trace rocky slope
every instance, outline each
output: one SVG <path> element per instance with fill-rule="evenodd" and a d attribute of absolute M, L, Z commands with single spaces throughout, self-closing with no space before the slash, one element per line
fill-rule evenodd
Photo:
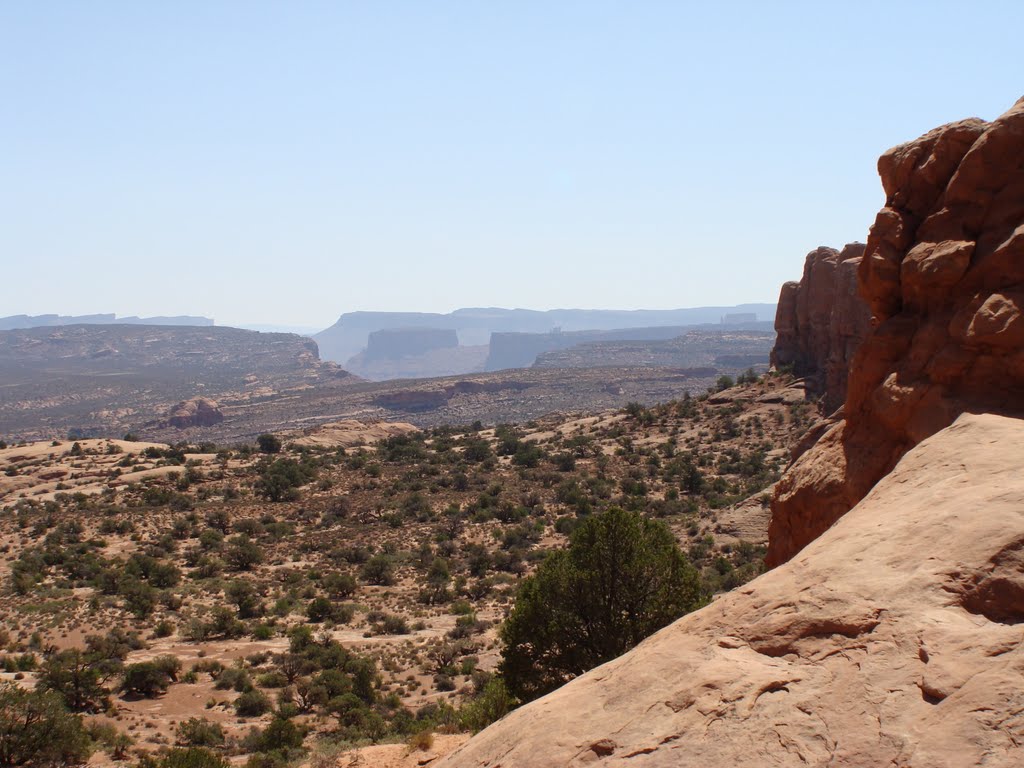
<path fill-rule="evenodd" d="M 321 362 L 314 341 L 294 334 L 262 333 L 226 327 L 145 326 L 143 325 L 79 325 L 0 331 L 0 376 L 5 384 L 0 391 L 0 434 L 9 439 L 38 439 L 69 436 L 118 436 L 148 424 L 181 429 L 218 423 L 223 415 L 215 405 L 198 415 L 196 398 L 213 398 L 223 408 L 229 401 L 265 399 L 288 389 L 331 388 L 357 380 L 335 364 Z M 169 441 L 181 439 L 168 434 Z"/>
<path fill-rule="evenodd" d="M 822 398 L 823 409 L 830 414 L 845 400 L 848 371 L 855 352 L 870 328 L 870 311 L 857 291 L 857 271 L 865 249 L 862 243 L 850 243 L 840 251 L 822 246 L 807 254 L 801 281 L 784 283 L 781 290 L 775 323 L 777 338 L 772 354 L 772 364 L 778 367 L 791 366 L 795 374 L 807 378 L 809 395 Z"/>
<path fill-rule="evenodd" d="M 775 334 L 769 331 L 726 329 L 689 331 L 668 340 L 630 341 L 598 341 L 579 344 L 560 350 L 538 354 L 532 367 L 542 368 L 636 367 L 640 366 L 663 367 L 690 370 L 697 368 L 710 369 L 705 375 L 714 375 L 720 372 L 732 374 L 750 367 L 766 370 Z"/>
<path fill-rule="evenodd" d="M 1024 657 L 1019 651 L 1024 632 L 1024 484 L 1017 447 L 1024 438 L 1022 421 L 993 415 L 967 415 L 910 451 L 858 506 L 790 562 L 669 626 L 625 655 L 500 720 L 439 764 L 445 768 L 602 765 L 657 766 L 733 766 L 854 765 L 924 767 L 1021 764 L 1024 735 Z"/>
<path fill-rule="evenodd" d="M 991 124 L 975 118 L 943 126 L 885 153 L 878 163 L 887 203 L 875 219 L 858 272 L 859 291 L 871 310 L 873 327 L 853 358 L 843 419 L 836 419 L 810 451 L 805 452 L 779 485 L 774 499 L 769 562 L 776 565 L 793 556 L 860 500 L 909 448 L 946 426 L 964 411 L 1024 415 L 1024 162 L 1024 104 L 1024 99 Z"/>

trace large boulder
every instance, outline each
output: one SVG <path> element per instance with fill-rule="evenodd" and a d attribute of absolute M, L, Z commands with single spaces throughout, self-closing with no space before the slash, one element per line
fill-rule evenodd
<path fill-rule="evenodd" d="M 967 415 L 910 451 L 861 503 L 791 561 L 672 624 L 625 655 L 590 672 L 489 727 L 438 765 L 449 768 L 617 765 L 640 767 L 900 766 L 907 768 L 1024 765 L 1024 657 L 1018 651 L 1024 632 L 1024 475 L 1020 471 L 1024 421 L 992 415 Z"/>
<path fill-rule="evenodd" d="M 865 250 L 862 243 L 850 243 L 840 251 L 826 247 L 819 247 L 807 255 L 801 281 L 785 283 L 781 289 L 775 323 L 777 336 L 771 359 L 772 365 L 791 367 L 797 376 L 806 378 L 809 396 L 821 397 L 825 413 L 831 413 L 843 403 L 846 395 L 847 376 L 853 355 L 870 328 L 870 314 L 867 306 L 857 293 L 857 270 Z"/>
<path fill-rule="evenodd" d="M 180 429 L 185 429 L 195 427 L 208 427 L 219 423 L 224 420 L 224 415 L 216 402 L 208 398 L 202 397 L 195 397 L 188 400 L 180 402 L 169 411 L 166 421 L 167 425 Z"/>
<path fill-rule="evenodd" d="M 878 163 L 887 203 L 877 217 L 858 268 L 860 294 L 870 308 L 873 326 L 853 357 L 843 413 L 812 448 L 803 454 L 775 489 L 768 564 L 783 563 L 830 526 L 868 492 L 912 446 L 946 426 L 964 411 L 1024 415 L 1024 184 L 1024 103 L 1024 99 L 992 123 L 974 119 L 946 125 L 885 153 Z"/>

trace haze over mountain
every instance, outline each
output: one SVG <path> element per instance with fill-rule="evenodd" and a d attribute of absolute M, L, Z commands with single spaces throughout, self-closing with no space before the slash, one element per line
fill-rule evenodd
<path fill-rule="evenodd" d="M 452 2 L 13 2 L 0 10 L 0 358 L 0 768 L 1021 768 L 1024 760 L 1024 102 L 1021 95 L 1021 0 L 897 2 Z"/>
<path fill-rule="evenodd" d="M 411 328 L 455 330 L 460 346 L 489 345 L 493 332 L 547 334 L 553 331 L 562 332 L 647 328 L 704 324 L 719 324 L 726 320 L 741 322 L 771 321 L 775 313 L 775 304 L 761 303 L 662 310 L 564 309 L 541 311 L 522 309 L 484 308 L 462 308 L 449 313 L 381 312 L 352 312 L 343 314 L 334 325 L 314 335 L 324 359 L 343 363 L 366 348 L 371 332 Z M 516 365 L 529 364 L 531 360 L 517 361 Z M 510 365 L 495 365 L 488 368 L 514 366 Z M 655 338 L 642 335 L 631 338 Z"/>
<path fill-rule="evenodd" d="M 26 315 L 16 315 L 0 318 L 0 330 L 8 330 L 81 324 L 98 325 L 128 324 L 133 325 L 214 326 L 214 319 L 194 316 L 119 317 L 113 313 L 74 316 L 67 316 L 52 314 L 30 316 Z"/>

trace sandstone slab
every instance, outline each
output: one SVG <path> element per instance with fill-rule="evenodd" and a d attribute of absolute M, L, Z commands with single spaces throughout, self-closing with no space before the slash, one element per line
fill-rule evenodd
<path fill-rule="evenodd" d="M 792 560 L 657 633 L 628 654 L 596 669 L 484 730 L 438 765 L 448 768 L 613 765 L 632 767 L 902 766 L 908 768 L 1024 765 L 1024 491 L 1020 447 L 1024 442 L 1024 421 L 992 415 L 963 415 L 953 424 L 909 451 L 892 471 L 848 514 Z"/>

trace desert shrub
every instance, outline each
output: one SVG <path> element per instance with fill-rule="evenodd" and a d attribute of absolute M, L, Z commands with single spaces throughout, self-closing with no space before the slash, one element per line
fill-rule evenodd
<path fill-rule="evenodd" d="M 360 574 L 363 580 L 370 584 L 381 586 L 389 586 L 395 583 L 394 565 L 393 560 L 390 556 L 382 553 L 373 556 L 365 562 L 361 569 Z"/>
<path fill-rule="evenodd" d="M 176 732 L 177 742 L 185 746 L 198 747 L 219 747 L 224 745 L 225 741 L 224 733 L 220 724 L 212 722 L 204 718 L 193 717 L 188 720 L 179 724 Z"/>
<path fill-rule="evenodd" d="M 306 462 L 300 463 L 292 459 L 282 458 L 263 465 L 259 471 L 259 475 L 253 486 L 256 494 L 273 502 L 293 500 L 299 497 L 296 489 L 315 479 L 317 473 L 314 467 Z"/>
<path fill-rule="evenodd" d="M 228 546 L 224 554 L 225 561 L 235 570 L 242 571 L 251 570 L 263 561 L 262 549 L 245 534 L 239 534 L 228 540 Z"/>
<path fill-rule="evenodd" d="M 269 698 L 260 691 L 253 689 L 241 694 L 234 702 L 234 706 L 237 714 L 242 717 L 258 717 L 272 710 L 272 704 Z"/>
<path fill-rule="evenodd" d="M 500 631 L 503 643 L 501 671 L 511 694 L 528 701 L 555 689 L 568 680 L 627 651 L 650 634 L 704 603 L 704 592 L 698 574 L 679 549 L 674 537 L 665 524 L 613 507 L 606 512 L 586 518 L 572 534 L 569 549 L 550 554 L 534 575 L 523 581 L 510 617 Z"/>
<path fill-rule="evenodd" d="M 234 666 L 223 669 L 217 676 L 215 684 L 215 688 L 223 690 L 234 690 L 240 692 L 246 692 L 252 690 L 252 683 L 251 678 L 247 670 L 241 667 Z"/>
<path fill-rule="evenodd" d="M 57 768 L 85 763 L 90 751 L 88 736 L 79 717 L 68 712 L 58 694 L 51 691 L 28 692 L 11 682 L 0 682 L 0 766 L 32 766 L 36 768 Z"/>
<path fill-rule="evenodd" d="M 340 573 L 329 573 L 323 578 L 322 582 L 324 590 L 332 597 L 337 599 L 350 597 L 357 590 L 357 582 L 351 575 Z"/>
<path fill-rule="evenodd" d="M 230 582 L 225 589 L 225 595 L 229 601 L 236 605 L 239 617 L 244 619 L 251 618 L 261 615 L 263 611 L 263 607 L 255 588 L 250 582 L 243 580 Z"/>
<path fill-rule="evenodd" d="M 107 707 L 107 689 L 102 685 L 100 665 L 96 664 L 97 659 L 93 658 L 77 649 L 72 649 L 52 655 L 44 661 L 38 673 L 36 687 L 40 691 L 52 691 L 59 695 L 68 708 L 75 711 L 97 712 Z"/>
<path fill-rule="evenodd" d="M 176 628 L 174 622 L 165 619 L 158 622 L 154 629 L 154 636 L 158 638 L 165 638 L 174 634 Z"/>
<path fill-rule="evenodd" d="M 414 733 L 409 740 L 409 745 L 412 750 L 428 751 L 433 747 L 434 741 L 434 736 L 433 731 L 426 729 Z"/>
<path fill-rule="evenodd" d="M 112 724 L 93 721 L 86 725 L 86 730 L 89 738 L 93 744 L 94 748 L 98 748 L 106 752 L 115 760 L 119 761 L 127 758 L 129 750 L 135 741 L 127 734 L 120 731 Z"/>
<path fill-rule="evenodd" d="M 262 752 L 269 752 L 295 750 L 301 747 L 306 733 L 304 728 L 291 720 L 277 717 L 267 725 L 249 745 L 255 748 L 251 751 Z"/>
<path fill-rule="evenodd" d="M 476 733 L 510 712 L 518 705 L 517 701 L 509 692 L 501 676 L 491 676 L 477 695 L 462 706 L 458 713 L 460 726 Z"/>
<path fill-rule="evenodd" d="M 257 437 L 257 444 L 260 451 L 267 454 L 278 453 L 282 450 L 282 442 L 276 435 L 264 433 Z"/>
<path fill-rule="evenodd" d="M 125 666 L 122 684 L 122 689 L 125 693 L 151 698 L 164 693 L 171 683 L 171 678 L 168 673 L 154 662 L 144 662 Z"/>

